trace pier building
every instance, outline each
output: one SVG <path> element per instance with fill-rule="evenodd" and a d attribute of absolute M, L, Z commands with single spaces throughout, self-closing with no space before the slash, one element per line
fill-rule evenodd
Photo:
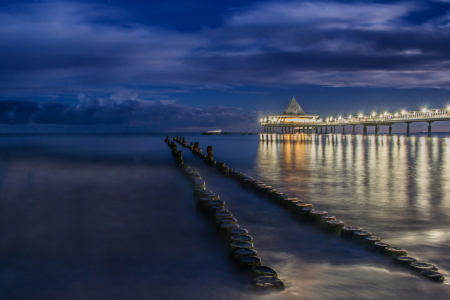
<path fill-rule="evenodd" d="M 367 126 L 375 126 L 375 135 L 379 135 L 380 130 L 380 126 L 389 126 L 389 135 L 392 135 L 392 125 L 398 123 L 407 123 L 406 136 L 410 136 L 410 124 L 416 122 L 424 122 L 428 123 L 428 136 L 431 137 L 431 123 L 438 121 L 450 121 L 450 107 L 439 109 L 429 109 L 425 108 L 420 111 L 402 111 L 393 113 L 387 112 L 374 112 L 369 115 L 360 114 L 356 116 L 350 115 L 346 117 L 341 116 L 337 117 L 321 118 L 317 115 L 307 115 L 293 97 L 288 106 L 281 115 L 268 115 L 259 120 L 264 129 L 264 133 L 274 133 L 277 127 L 283 133 L 314 133 L 318 134 L 327 133 L 336 133 L 336 126 L 342 126 L 342 133 L 345 134 L 345 126 L 353 126 L 352 134 L 355 134 L 355 128 L 358 124 L 363 126 L 363 135 L 367 135 Z"/>

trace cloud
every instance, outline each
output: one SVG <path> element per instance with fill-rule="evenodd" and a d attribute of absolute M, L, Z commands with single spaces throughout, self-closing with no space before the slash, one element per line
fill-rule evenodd
<path fill-rule="evenodd" d="M 38 106 L 35 102 L 29 101 L 24 101 L 6 100 L 4 101 L 0 101 L 0 124 L 22 124 L 29 123 L 31 116 L 38 110 Z"/>
<path fill-rule="evenodd" d="M 119 125 L 144 126 L 150 129 L 164 128 L 169 129 L 181 127 L 224 127 L 254 124 L 258 119 L 259 113 L 254 111 L 243 111 L 239 108 L 215 106 L 211 106 L 203 109 L 177 104 L 173 101 L 158 101 L 146 102 L 135 100 L 124 100 L 120 102 L 111 101 L 107 102 L 81 94 L 78 103 L 74 105 L 49 101 L 39 104 L 26 100 L 6 100 L 0 101 L 0 124 L 48 124 L 71 125 Z"/>
<path fill-rule="evenodd" d="M 366 3 L 343 3 L 331 1 L 268 2 L 229 11 L 220 27 L 206 28 L 193 32 L 180 32 L 170 29 L 139 23 L 122 10 L 105 6 L 59 2 L 29 5 L 26 9 L 18 6 L 13 10 L 5 10 L 0 15 L 0 88 L 3 95 L 22 93 L 73 94 L 79 91 L 94 92 L 117 92 L 109 98 L 97 98 L 98 104 L 90 104 L 91 118 L 81 105 L 75 109 L 50 103 L 47 110 L 67 112 L 68 119 L 75 123 L 85 117 L 84 122 L 95 122 L 103 112 L 102 108 L 95 112 L 96 107 L 113 107 L 120 111 L 120 120 L 130 120 L 131 103 L 146 101 L 120 91 L 132 89 L 139 92 L 163 86 L 167 90 L 173 87 L 221 89 L 244 85 L 269 86 L 313 84 L 323 86 L 428 87 L 448 88 L 450 81 L 447 71 L 450 53 L 448 18 L 444 13 L 420 23 L 410 21 L 407 16 L 428 9 L 405 1 L 390 4 Z M 102 122 L 120 122 L 105 115 Z M 47 119 L 41 111 L 36 117 Z M 157 97 L 164 98 L 164 91 Z"/>
<path fill-rule="evenodd" d="M 267 27 L 275 25 L 304 26 L 310 26 L 323 29 L 329 28 L 336 29 L 386 29 L 391 27 L 402 17 L 408 14 L 414 7 L 409 4 L 389 4 L 361 3 L 345 4 L 347 3 L 311 1 L 312 2 L 288 2 L 266 3 L 259 5 L 248 11 L 233 15 L 227 22 L 229 25 L 238 27 L 245 26 L 260 26 Z"/>

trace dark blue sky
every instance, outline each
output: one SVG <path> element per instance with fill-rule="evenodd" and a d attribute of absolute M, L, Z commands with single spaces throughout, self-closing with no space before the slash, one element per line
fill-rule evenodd
<path fill-rule="evenodd" d="M 189 130 L 196 131 L 219 128 L 226 130 L 258 130 L 257 120 L 262 113 L 281 113 L 294 94 L 306 112 L 323 116 L 368 113 L 374 110 L 420 109 L 424 106 L 440 108 L 450 105 L 450 1 L 203 1 L 115 1 L 8 1 L 0 1 L 0 121 L 2 130 L 57 130 L 135 130 L 144 131 Z M 433 126 L 440 131 L 450 131 L 450 126 L 444 123 Z"/>

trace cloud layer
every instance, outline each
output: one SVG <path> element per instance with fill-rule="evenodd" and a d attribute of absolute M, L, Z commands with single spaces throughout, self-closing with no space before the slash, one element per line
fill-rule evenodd
<path fill-rule="evenodd" d="M 126 124 L 168 129 L 186 126 L 199 127 L 225 127 L 234 124 L 254 124 L 258 117 L 258 112 L 215 106 L 197 108 L 178 104 L 173 94 L 204 89 L 220 89 L 237 90 L 242 87 L 265 88 L 308 85 L 339 87 L 426 88 L 450 88 L 450 17 L 448 1 L 423 2 L 417 1 L 386 2 L 314 1 L 270 1 L 258 2 L 226 11 L 217 26 L 197 26 L 195 30 L 176 30 L 169 26 L 139 20 L 124 6 L 112 6 L 73 2 L 38 2 L 25 5 L 11 5 L 0 12 L 0 99 L 0 111 L 0 124 L 65 124 L 69 125 Z M 67 99 L 82 92 L 95 97 L 80 96 L 77 103 L 68 103 Z M 192 95 L 189 101 L 198 105 L 211 102 L 206 98 L 201 101 L 192 100 Z M 10 99 L 34 98 L 40 96 L 41 102 Z M 65 101 L 48 100 L 52 97 Z"/>
<path fill-rule="evenodd" d="M 100 124 L 113 125 L 120 125 L 143 126 L 151 130 L 161 128 L 168 130 L 184 127 L 199 128 L 243 126 L 256 123 L 259 115 L 256 111 L 243 112 L 239 108 L 212 106 L 202 109 L 176 104 L 171 101 L 160 101 L 150 102 L 137 99 L 131 100 L 115 95 L 107 99 L 92 99 L 80 94 L 78 105 L 71 105 L 66 103 L 46 102 L 39 104 L 29 100 L 12 100 L 0 101 L 0 124 L 14 125 L 19 124 L 47 124 L 70 125 L 96 125 Z"/>
<path fill-rule="evenodd" d="M 334 86 L 427 87 L 448 88 L 450 81 L 448 67 L 450 60 L 449 28 L 450 14 L 444 14 L 416 23 L 407 19 L 411 14 L 426 11 L 429 7 L 403 2 L 390 4 L 295 1 L 257 4 L 232 11 L 224 17 L 222 26 L 191 32 L 181 32 L 136 22 L 120 9 L 105 6 L 55 2 L 29 5 L 27 9 L 18 9 L 13 12 L 0 14 L 0 86 L 4 94 L 20 91 L 61 93 L 88 90 L 106 90 L 114 85 L 144 87 L 149 84 L 209 86 L 303 84 Z"/>

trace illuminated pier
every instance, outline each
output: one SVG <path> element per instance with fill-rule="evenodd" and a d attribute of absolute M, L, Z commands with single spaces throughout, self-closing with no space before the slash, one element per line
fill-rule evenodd
<path fill-rule="evenodd" d="M 307 115 L 293 97 L 285 111 L 280 115 L 271 115 L 261 118 L 260 122 L 264 129 L 264 133 L 274 133 L 276 128 L 280 128 L 282 133 L 297 133 L 297 132 L 322 134 L 323 133 L 328 133 L 328 128 L 330 128 L 330 133 L 336 133 L 336 126 L 342 126 L 342 133 L 345 134 L 345 126 L 353 126 L 352 134 L 355 134 L 355 128 L 358 124 L 363 126 L 363 135 L 367 135 L 367 126 L 375 126 L 375 135 L 379 135 L 380 130 L 380 126 L 389 126 L 389 135 L 392 135 L 392 125 L 398 123 L 407 123 L 406 136 L 410 136 L 410 124 L 416 122 L 424 122 L 428 123 L 428 136 L 431 137 L 431 124 L 436 121 L 450 121 L 450 107 L 442 109 L 427 109 L 425 108 L 421 111 L 404 111 L 393 113 L 386 112 L 380 113 L 374 112 L 370 115 L 359 114 L 358 116 L 352 116 L 344 117 L 340 116 L 336 118 L 332 117 L 325 119 L 321 118 L 317 115 Z"/>

